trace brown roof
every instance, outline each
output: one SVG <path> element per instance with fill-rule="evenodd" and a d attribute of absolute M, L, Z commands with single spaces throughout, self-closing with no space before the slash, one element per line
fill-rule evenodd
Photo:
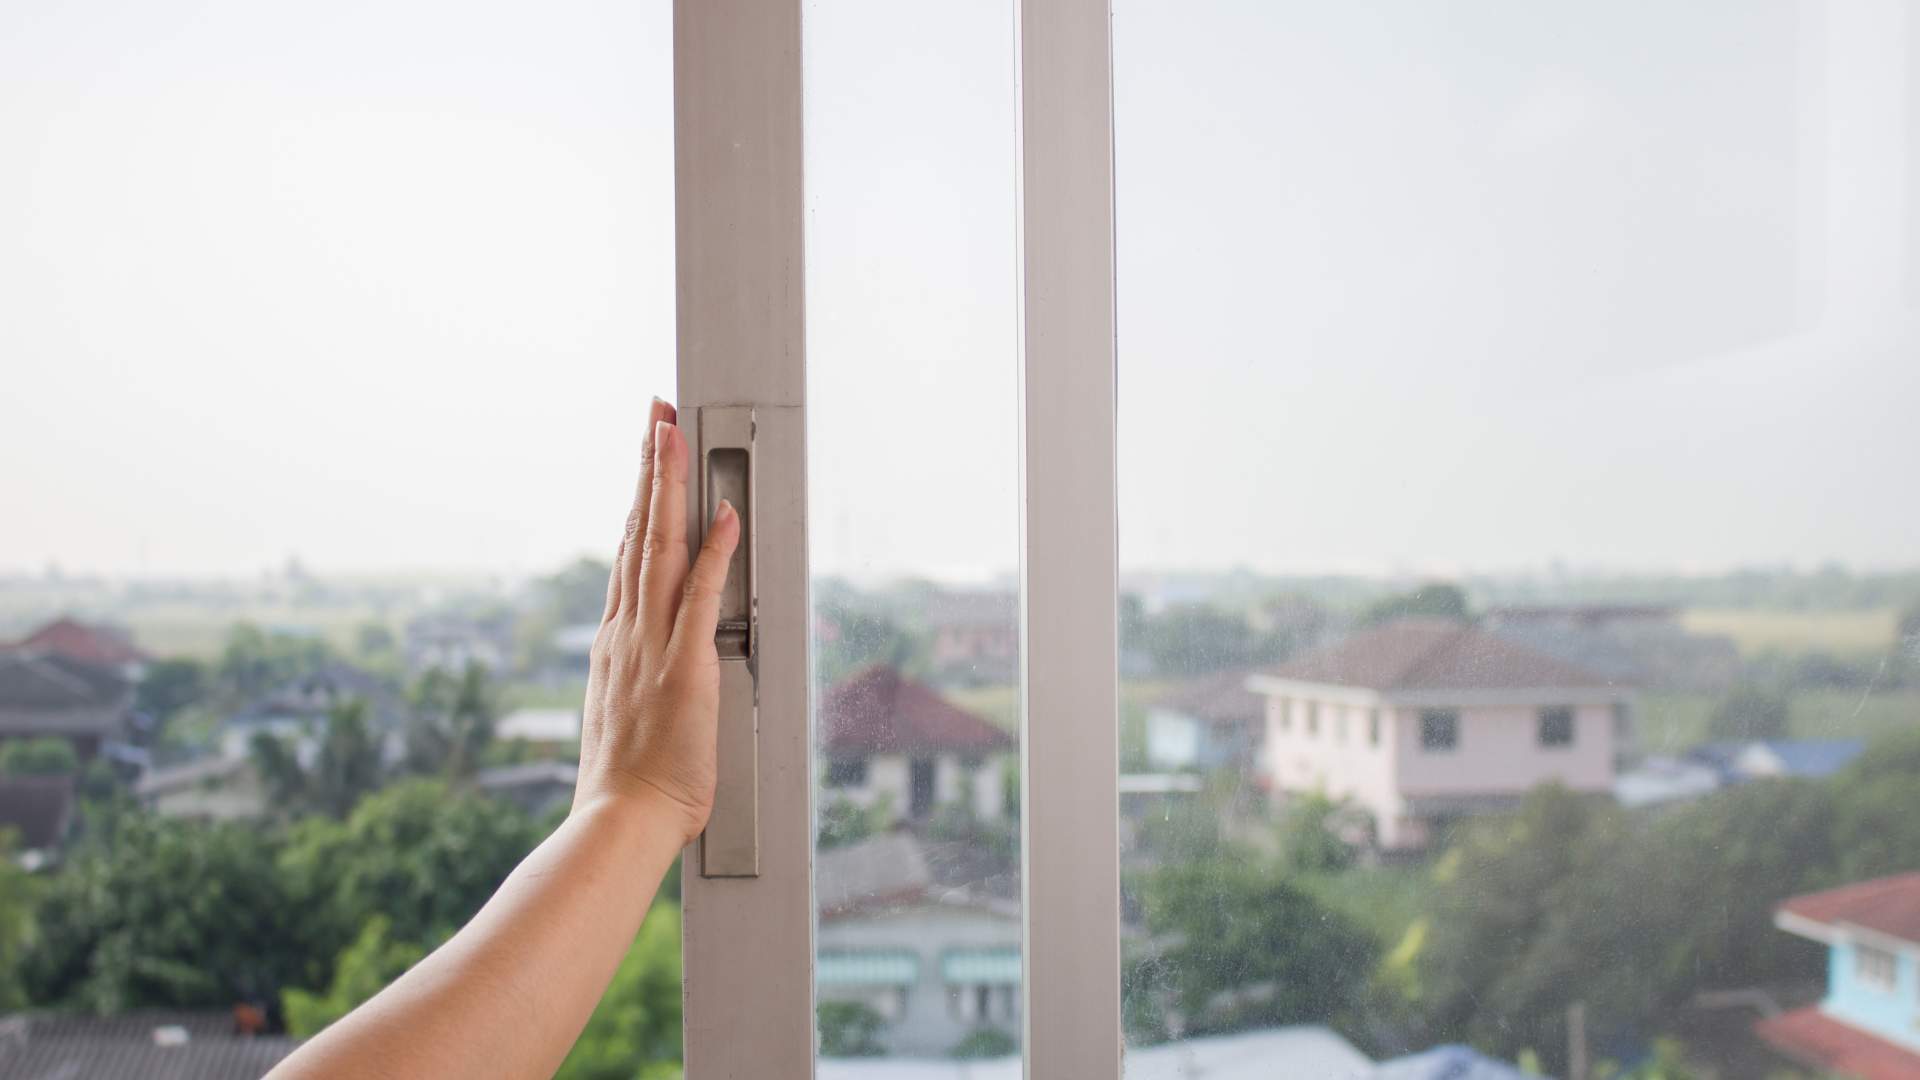
<path fill-rule="evenodd" d="M 1308 653 L 1276 668 L 1271 674 L 1279 678 L 1384 691 L 1602 688 L 1611 684 L 1598 675 L 1464 623 L 1431 619 L 1401 619 L 1363 630 L 1331 646 Z"/>
<path fill-rule="evenodd" d="M 51 776 L 16 776 L 0 777 L 0 831 L 14 829 L 19 849 L 30 850 L 57 847 L 64 839 L 72 819 L 75 793 L 75 777 L 68 775 Z"/>
<path fill-rule="evenodd" d="M 1157 703 L 1161 708 L 1207 723 L 1229 723 L 1256 720 L 1263 715 L 1264 705 L 1262 696 L 1247 688 L 1248 671 L 1235 670 L 1215 674 L 1180 685 L 1166 694 Z"/>
<path fill-rule="evenodd" d="M 145 657 L 134 644 L 131 635 L 123 629 L 105 625 L 89 625 L 67 617 L 62 617 L 42 626 L 20 642 L 15 648 L 45 651 L 89 663 L 116 666 L 143 661 Z"/>
<path fill-rule="evenodd" d="M 889 665 L 877 663 L 826 691 L 820 707 L 821 745 L 826 752 L 847 755 L 882 753 L 946 752 L 976 754 L 1010 750 L 1016 745 L 1013 736 L 980 717 L 953 705 L 929 687 L 905 676 Z"/>
<path fill-rule="evenodd" d="M 1920 1075 L 1920 1055 L 1826 1016 L 1814 1005 L 1762 1020 L 1755 1025 L 1754 1032 L 1771 1045 L 1800 1062 L 1824 1072 L 1867 1080 L 1904 1080 Z"/>
<path fill-rule="evenodd" d="M 1920 943 L 1920 871 L 1851 884 L 1828 890 L 1790 898 L 1780 905 L 1782 911 L 1813 922 L 1830 925 L 1842 923 L 1881 933 L 1908 942 Z"/>

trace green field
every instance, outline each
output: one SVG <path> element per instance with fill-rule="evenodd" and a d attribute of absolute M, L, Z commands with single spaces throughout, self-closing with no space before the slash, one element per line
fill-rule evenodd
<path fill-rule="evenodd" d="M 1788 734 L 1794 738 L 1870 738 L 1885 731 L 1920 725 L 1920 691 L 1904 690 L 1863 693 L 1848 691 L 1799 692 L 1792 695 Z M 1638 704 L 1639 749 L 1648 753 L 1673 753 L 1708 740 L 1708 721 L 1719 698 L 1709 694 L 1685 693 L 1648 693 L 1640 696 Z"/>
<path fill-rule="evenodd" d="M 1895 640 L 1899 612 L 1889 608 L 1851 611 L 1801 611 L 1718 609 L 1688 609 L 1680 619 L 1687 632 L 1704 635 L 1723 635 L 1732 639 L 1745 656 L 1774 652 L 1798 653 L 1824 652 L 1840 656 L 1884 656 Z"/>

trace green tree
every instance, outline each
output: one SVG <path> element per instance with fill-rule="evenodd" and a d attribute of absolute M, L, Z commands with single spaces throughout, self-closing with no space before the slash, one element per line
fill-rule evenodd
<path fill-rule="evenodd" d="M 201 702 L 209 691 L 207 665 L 195 660 L 183 659 L 164 659 L 148 664 L 136 688 L 135 708 L 151 716 L 162 726 L 182 709 Z"/>
<path fill-rule="evenodd" d="M 411 690 L 405 739 L 407 769 L 424 775 L 441 774 L 456 778 L 470 777 L 480 766 L 493 739 L 494 726 L 500 711 L 496 689 L 484 665 L 470 664 L 457 677 L 437 667 L 423 674 Z"/>
<path fill-rule="evenodd" d="M 27 776 L 71 775 L 80 772 L 80 761 L 71 744 L 65 739 L 50 736 L 0 742 L 0 775 Z"/>
<path fill-rule="evenodd" d="M 1354 861 L 1353 849 L 1341 835 L 1342 831 L 1356 824 L 1353 809 L 1315 792 L 1298 800 L 1290 806 L 1280 825 L 1280 841 L 1283 858 L 1289 870 L 1298 873 L 1334 873 L 1348 868 Z"/>
<path fill-rule="evenodd" d="M 231 627 L 214 670 L 218 690 L 229 700 L 241 700 L 267 691 L 293 678 L 319 669 L 332 659 L 331 651 L 322 639 L 282 633 L 269 633 L 250 623 L 238 623 Z"/>
<path fill-rule="evenodd" d="M 326 991 L 316 993 L 292 987 L 282 992 L 283 1011 L 289 1033 L 298 1038 L 309 1038 L 373 996 L 425 956 L 427 950 L 419 944 L 391 939 L 391 919 L 378 913 L 369 918 L 354 941 L 338 954 Z"/>
<path fill-rule="evenodd" d="M 1007 1057 L 1019 1052 L 1019 1042 L 1015 1036 L 999 1028 L 983 1027 L 971 1031 L 950 1049 L 949 1056 L 959 1060 L 971 1060 Z"/>
<path fill-rule="evenodd" d="M 1288 880 L 1281 868 L 1237 857 L 1179 863 L 1154 872 L 1146 878 L 1142 897 L 1149 931 L 1166 944 L 1157 971 L 1140 976 L 1167 988 L 1192 1033 L 1219 1032 L 1302 1023 L 1341 1022 L 1351 1017 L 1363 998 L 1370 973 L 1378 960 L 1376 944 L 1366 932 Z"/>
<path fill-rule="evenodd" d="M 325 985 L 328 973 L 325 966 L 353 939 L 371 916 L 384 913 L 391 918 L 391 940 L 433 945 L 464 925 L 540 838 L 536 827 L 521 810 L 508 803 L 450 789 L 444 781 L 420 779 L 395 784 L 362 800 L 343 822 L 315 816 L 296 822 L 278 864 L 293 906 L 300 914 L 298 930 L 301 954 L 312 959 L 300 985 Z"/>
<path fill-rule="evenodd" d="M 1242 615 L 1207 604 L 1180 604 L 1141 619 L 1133 644 L 1146 653 L 1156 671 L 1166 675 L 1189 676 L 1246 666 L 1274 659 L 1268 644 Z"/>
<path fill-rule="evenodd" d="M 624 1080 L 656 1071 L 667 1076 L 682 1056 L 681 925 L 678 906 L 662 900 L 651 909 L 584 1030 L 555 1075 L 557 1080 Z"/>
<path fill-rule="evenodd" d="M 268 1001 L 304 962 L 291 925 L 304 915 L 289 904 L 275 869 L 276 842 L 268 832 L 245 826 L 192 823 L 129 813 L 102 824 L 71 851 L 60 872 L 47 881 L 34 939 L 23 966 L 31 1000 L 40 1005 L 71 1005 L 106 1013 L 136 1007 L 225 1007 L 236 1001 Z"/>
<path fill-rule="evenodd" d="M 1471 619 L 1470 603 L 1464 590 L 1454 584 L 1443 582 L 1430 582 L 1405 593 L 1393 594 L 1376 601 L 1363 611 L 1359 619 L 1360 625 L 1374 625 L 1400 618 L 1412 617 L 1450 619 L 1464 622 Z"/>
<path fill-rule="evenodd" d="M 836 798 L 820 809 L 818 814 L 817 847 L 822 850 L 854 844 L 870 838 L 887 828 L 892 818 L 891 800 L 883 796 L 870 806 L 862 807 L 846 797 Z"/>
<path fill-rule="evenodd" d="M 863 1003 L 843 1001 L 822 1001 L 817 1005 L 818 1043 L 820 1056 L 838 1058 L 879 1056 L 886 1052 L 879 1038 L 886 1025 L 885 1019 L 873 1008 Z"/>
<path fill-rule="evenodd" d="M 1787 737 L 1790 709 L 1790 704 L 1785 694 L 1749 683 L 1734 688 L 1715 708 L 1709 720 L 1709 734 L 1713 739 L 1725 741 L 1777 740 Z"/>
<path fill-rule="evenodd" d="M 24 1008 L 28 1002 L 22 975 L 28 950 L 33 940 L 36 922 L 36 884 L 32 876 L 15 864 L 12 857 L 16 846 L 17 835 L 11 828 L 0 828 L 0 1014 Z"/>
<path fill-rule="evenodd" d="M 377 739 L 368 724 L 368 711 L 365 702 L 355 699 L 331 709 L 321 737 L 312 772 L 306 779 L 309 802 L 316 810 L 334 817 L 343 817 L 366 795 L 378 787 L 381 780 L 381 752 Z"/>

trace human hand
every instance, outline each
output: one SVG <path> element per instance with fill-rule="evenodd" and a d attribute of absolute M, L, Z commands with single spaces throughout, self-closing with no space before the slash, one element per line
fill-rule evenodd
<path fill-rule="evenodd" d="M 612 570 L 602 623 L 593 645 L 582 724 L 580 764 L 573 807 L 577 810 L 602 801 L 649 806 L 669 816 L 687 843 L 704 829 L 714 798 L 719 670 L 714 640 L 721 591 L 741 527 L 733 507 L 722 501 L 691 566 L 686 535 L 688 445 L 676 424 L 675 407 L 655 398 L 649 413 L 650 437 L 642 453 L 641 479 Z"/>

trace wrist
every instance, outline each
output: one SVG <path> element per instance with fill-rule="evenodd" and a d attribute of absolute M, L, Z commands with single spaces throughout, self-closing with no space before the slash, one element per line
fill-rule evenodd
<path fill-rule="evenodd" d="M 618 843 L 670 850 L 669 859 L 700 833 L 704 823 L 696 822 L 689 808 L 649 785 L 638 785 L 632 790 L 594 792 L 586 795 L 574 808 L 571 815 L 583 818 L 596 831 L 607 831 Z"/>

